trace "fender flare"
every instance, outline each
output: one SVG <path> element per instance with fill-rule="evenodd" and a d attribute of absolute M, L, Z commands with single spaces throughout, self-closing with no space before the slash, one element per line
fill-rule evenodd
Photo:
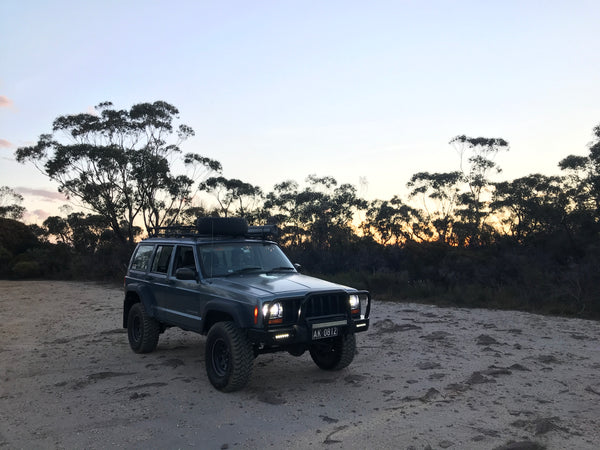
<path fill-rule="evenodd" d="M 127 289 L 125 295 L 123 310 L 123 328 L 127 328 L 128 315 L 132 305 L 138 302 L 142 303 L 145 310 L 149 317 L 155 318 L 156 314 L 155 305 L 156 307 L 156 301 L 151 290 L 148 286 L 142 283 L 132 283 L 127 285 Z"/>
<path fill-rule="evenodd" d="M 253 305 L 238 303 L 239 302 L 223 301 L 216 299 L 218 300 L 211 300 L 206 303 L 203 314 L 203 321 L 202 333 L 207 334 L 211 326 L 218 321 L 213 319 L 225 316 L 230 316 L 235 324 L 240 328 L 245 329 L 250 328 L 253 324 L 252 318 Z"/>

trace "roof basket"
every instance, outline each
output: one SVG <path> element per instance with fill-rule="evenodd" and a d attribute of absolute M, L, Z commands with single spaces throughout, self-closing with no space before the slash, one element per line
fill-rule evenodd
<path fill-rule="evenodd" d="M 149 236 L 154 237 L 188 237 L 197 236 L 198 234 L 196 227 L 192 226 L 186 226 L 176 225 L 178 226 L 158 227 L 153 227 L 148 229 Z"/>
<path fill-rule="evenodd" d="M 267 239 L 269 237 L 277 238 L 279 235 L 279 230 L 276 225 L 265 225 L 261 226 L 248 226 L 247 236 L 253 238 Z"/>
<path fill-rule="evenodd" d="M 274 225 L 252 226 L 248 226 L 246 219 L 240 218 L 201 217 L 197 219 L 196 226 L 190 226 L 176 225 L 165 227 L 156 227 L 147 229 L 151 237 L 167 237 L 176 238 L 209 236 L 232 237 L 243 237 L 266 240 L 270 237 L 275 238 L 279 236 L 279 229 Z"/>

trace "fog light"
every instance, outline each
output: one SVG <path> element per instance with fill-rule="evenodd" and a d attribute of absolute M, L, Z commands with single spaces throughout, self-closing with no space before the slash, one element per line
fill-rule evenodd
<path fill-rule="evenodd" d="M 288 333 L 280 333 L 282 334 L 277 334 L 273 337 L 277 340 L 286 339 L 290 337 L 290 334 Z"/>

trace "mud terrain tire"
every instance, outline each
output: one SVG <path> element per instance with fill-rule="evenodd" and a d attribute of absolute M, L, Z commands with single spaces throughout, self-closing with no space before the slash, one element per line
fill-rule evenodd
<path fill-rule="evenodd" d="M 353 361 L 356 350 L 356 341 L 354 333 L 337 337 L 327 342 L 317 342 L 311 345 L 309 351 L 313 360 L 318 367 L 324 370 L 335 371 L 340 370 L 346 367 Z"/>
<path fill-rule="evenodd" d="M 133 351 L 137 353 L 148 353 L 155 350 L 158 343 L 160 332 L 160 324 L 154 319 L 148 316 L 141 303 L 135 303 L 131 308 L 129 312 L 127 325 L 129 344 Z"/>
<path fill-rule="evenodd" d="M 251 374 L 254 357 L 254 353 L 251 344 L 241 329 L 232 322 L 218 322 L 210 328 L 206 342 L 205 357 L 207 374 L 211 383 L 215 388 L 224 392 L 231 392 L 243 388 L 247 383 Z"/>

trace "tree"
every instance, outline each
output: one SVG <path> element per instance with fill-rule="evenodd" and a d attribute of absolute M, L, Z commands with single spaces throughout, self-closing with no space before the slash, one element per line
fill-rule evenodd
<path fill-rule="evenodd" d="M 438 240 L 444 242 L 449 242 L 452 232 L 452 227 L 456 206 L 459 196 L 460 188 L 460 184 L 463 180 L 463 176 L 460 172 L 438 173 L 420 172 L 413 175 L 407 185 L 411 190 L 409 194 L 409 198 L 420 197 L 426 215 L 425 219 L 430 226 L 434 229 Z"/>
<path fill-rule="evenodd" d="M 23 201 L 23 196 L 7 186 L 2 186 L 0 189 L 0 217 L 18 220 L 22 219 L 25 209 L 21 204 Z"/>
<path fill-rule="evenodd" d="M 487 209 L 490 194 L 489 190 L 492 185 L 489 176 L 490 172 L 500 173 L 501 169 L 494 160 L 495 157 L 500 150 L 509 150 L 508 142 L 500 138 L 468 137 L 464 135 L 454 137 L 450 142 L 458 152 L 460 159 L 460 170 L 467 185 L 467 190 L 459 195 L 459 203 L 462 207 L 457 212 L 464 222 L 459 227 L 461 236 L 459 238 L 462 244 L 477 245 L 482 242 L 483 232 L 488 228 L 484 222 L 489 213 Z"/>
<path fill-rule="evenodd" d="M 201 188 L 214 194 L 220 206 L 222 216 L 227 217 L 230 212 L 231 207 L 236 204 L 235 214 L 241 217 L 246 217 L 250 211 L 255 208 L 262 195 L 262 190 L 258 187 L 237 179 L 228 179 L 221 176 L 219 177 L 211 177 L 201 184 Z"/>
<path fill-rule="evenodd" d="M 174 127 L 174 120 L 178 118 L 178 109 L 162 100 L 151 103 L 141 103 L 132 106 L 129 111 L 114 109 L 111 102 L 100 103 L 96 108 L 97 114 L 83 114 L 60 116 L 54 121 L 52 134 L 42 134 L 35 146 L 17 148 L 16 157 L 18 162 L 32 162 L 40 171 L 59 183 L 59 191 L 72 198 L 78 199 L 85 207 L 106 218 L 116 237 L 122 242 L 133 243 L 135 235 L 135 221 L 140 217 L 146 228 L 165 226 L 174 223 L 194 192 L 194 183 L 210 172 L 219 172 L 221 168 L 220 162 L 192 153 L 184 155 L 183 162 L 189 173 L 176 175 L 172 170 L 173 159 L 182 153 L 179 146 L 186 139 L 194 135 L 192 128 L 184 124 Z"/>
<path fill-rule="evenodd" d="M 299 206 L 298 201 L 299 187 L 297 182 L 292 180 L 287 180 L 275 185 L 272 191 L 267 194 L 263 207 L 265 211 L 265 215 L 270 217 L 272 222 L 276 223 L 281 231 L 281 241 L 284 245 L 291 246 L 299 246 L 306 237 L 307 233 L 300 218 Z"/>
<path fill-rule="evenodd" d="M 533 174 L 508 182 L 497 183 L 494 195 L 493 208 L 500 213 L 505 212 L 503 222 L 504 226 L 508 228 L 515 239 L 519 242 L 531 237 L 543 235 L 547 237 L 563 227 L 568 205 L 568 201 L 562 187 L 562 181 L 560 177 L 537 174 Z"/>
<path fill-rule="evenodd" d="M 110 241 L 114 236 L 107 220 L 104 216 L 86 214 L 79 212 L 75 212 L 70 214 L 65 218 L 58 216 L 50 216 L 42 224 L 45 233 L 58 243 L 65 244 L 73 248 L 74 251 L 81 255 L 92 255 L 103 241 Z M 138 227 L 136 230 L 136 236 L 140 231 Z"/>
<path fill-rule="evenodd" d="M 569 155 L 559 162 L 560 169 L 567 173 L 567 187 L 569 195 L 573 200 L 575 209 L 581 212 L 587 212 L 593 215 L 596 222 L 600 221 L 600 124 L 593 129 L 595 141 L 589 145 L 590 151 L 588 156 Z"/>
<path fill-rule="evenodd" d="M 390 201 L 377 200 L 371 201 L 366 213 L 366 219 L 362 226 L 363 233 L 368 236 L 372 236 L 375 240 L 384 245 L 393 244 L 399 245 L 407 241 L 418 239 L 418 224 L 421 218 L 417 210 L 403 203 L 399 197 L 395 196 Z"/>
<path fill-rule="evenodd" d="M 309 244 L 316 248 L 326 248 L 335 242 L 347 242 L 352 232 L 352 222 L 357 211 L 366 208 L 366 202 L 358 197 L 355 189 L 352 185 L 346 184 L 339 185 L 333 177 L 319 177 L 310 174 L 306 179 L 307 185 L 303 190 L 299 190 L 298 184 L 293 181 L 286 181 L 275 186 L 273 191 L 267 194 L 264 206 L 267 215 L 273 218 L 280 225 L 283 241 L 292 246 L 299 246 L 304 243 Z"/>

